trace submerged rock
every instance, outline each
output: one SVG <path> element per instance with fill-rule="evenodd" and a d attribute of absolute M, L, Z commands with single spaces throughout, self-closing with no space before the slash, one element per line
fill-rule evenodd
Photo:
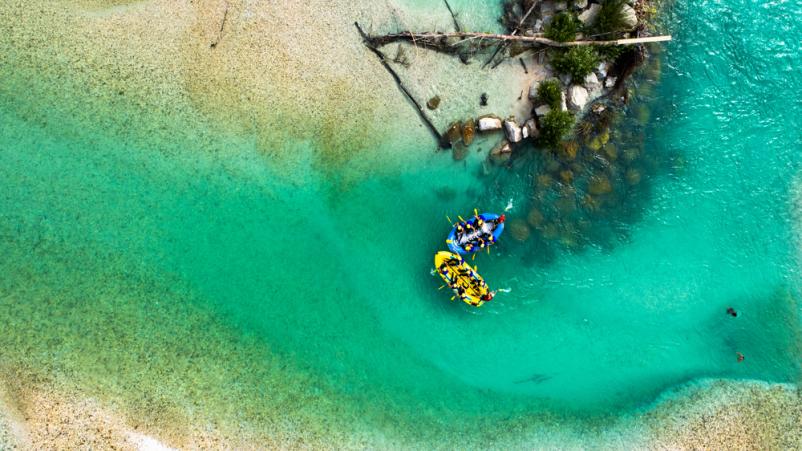
<path fill-rule="evenodd" d="M 506 134 L 508 140 L 512 143 L 517 143 L 521 141 L 523 137 L 520 125 L 516 122 L 515 118 L 511 117 L 504 121 L 505 134 Z"/>
<path fill-rule="evenodd" d="M 529 238 L 530 232 L 530 228 L 525 220 L 518 218 L 510 220 L 509 224 L 510 232 L 513 238 L 519 241 L 525 241 Z"/>
<path fill-rule="evenodd" d="M 490 156 L 494 161 L 499 163 L 507 161 L 511 157 L 512 148 L 509 142 L 505 139 L 498 143 L 490 152 Z"/>
<path fill-rule="evenodd" d="M 452 156 L 455 161 L 463 160 L 466 156 L 468 151 L 467 146 L 462 143 L 457 143 L 452 146 Z"/>
<path fill-rule="evenodd" d="M 482 93 L 480 97 L 480 106 L 487 106 L 488 102 L 488 97 L 487 93 Z"/>
<path fill-rule="evenodd" d="M 499 130 L 502 128 L 502 120 L 498 116 L 492 115 L 486 115 L 478 117 L 478 128 L 480 132 L 485 132 Z"/>
<path fill-rule="evenodd" d="M 569 89 L 568 100 L 569 104 L 572 109 L 578 110 L 582 110 L 588 102 L 589 98 L 589 94 L 587 89 L 582 86 L 578 85 L 572 85 Z"/>
<path fill-rule="evenodd" d="M 527 221 L 529 225 L 536 228 L 543 223 L 544 217 L 542 213 L 536 208 L 532 208 L 529 212 L 527 216 Z"/>
<path fill-rule="evenodd" d="M 599 195 L 611 193 L 613 191 L 612 186 L 610 180 L 606 176 L 602 175 L 594 175 L 590 180 L 588 186 L 588 192 L 592 195 Z"/>
<path fill-rule="evenodd" d="M 427 107 L 431 110 L 437 109 L 439 105 L 441 100 L 439 96 L 436 95 L 427 101 Z"/>
<path fill-rule="evenodd" d="M 597 4 L 591 4 L 588 9 L 579 14 L 578 19 L 586 26 L 592 25 L 598 15 L 600 8 L 601 10 L 601 5 Z"/>
<path fill-rule="evenodd" d="M 641 174 L 639 170 L 632 168 L 627 170 L 625 174 L 625 178 L 628 184 L 633 186 L 639 184 L 641 180 Z"/>
<path fill-rule="evenodd" d="M 465 145 L 469 145 L 473 142 L 475 134 L 475 124 L 472 118 L 466 121 L 462 126 L 462 140 Z"/>

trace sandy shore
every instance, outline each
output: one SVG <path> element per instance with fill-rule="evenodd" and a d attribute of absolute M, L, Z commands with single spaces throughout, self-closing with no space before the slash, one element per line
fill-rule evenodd
<path fill-rule="evenodd" d="M 667 393 L 652 407 L 636 415 L 621 419 L 616 425 L 597 435 L 590 431 L 569 436 L 544 436 L 542 431 L 521 432 L 521 437 L 504 440 L 503 447 L 522 448 L 550 443 L 559 447 L 575 448 L 594 447 L 605 449 L 655 449 L 678 450 L 719 449 L 747 450 L 758 449 L 801 449 L 802 442 L 802 395 L 792 386 L 746 381 L 724 381 L 712 380 Z M 138 450 L 199 449 L 266 449 L 276 446 L 283 448 L 328 447 L 336 446 L 348 448 L 396 446 L 416 446 L 411 443 L 396 442 L 390 436 L 375 442 L 343 442 L 324 440 L 318 442 L 272 443 L 256 439 L 243 430 L 240 434 L 193 426 L 183 430 L 152 431 L 131 425 L 124 420 L 125 416 L 95 400 L 57 390 L 45 384 L 14 387 L 13 402 L 6 395 L 0 411 L 0 447 L 12 449 L 75 449 L 80 448 Z M 453 446 L 478 447 L 484 446 L 469 440 Z M 528 436 L 539 437 L 530 443 L 520 439 Z"/>

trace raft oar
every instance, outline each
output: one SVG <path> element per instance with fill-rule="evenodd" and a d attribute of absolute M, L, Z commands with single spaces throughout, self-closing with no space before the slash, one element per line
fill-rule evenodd
<path fill-rule="evenodd" d="M 448 215 L 446 215 L 447 221 L 448 219 L 449 224 L 454 224 L 453 222 Z"/>

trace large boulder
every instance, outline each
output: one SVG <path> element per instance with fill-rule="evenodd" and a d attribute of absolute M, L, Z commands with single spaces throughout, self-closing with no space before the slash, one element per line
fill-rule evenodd
<path fill-rule="evenodd" d="M 606 88 L 610 88 L 614 87 L 617 81 L 617 77 L 609 77 L 605 79 L 604 85 Z"/>
<path fill-rule="evenodd" d="M 621 10 L 621 13 L 623 17 L 623 24 L 629 29 L 633 29 L 637 26 L 638 22 L 637 14 L 631 6 L 624 4 Z"/>
<path fill-rule="evenodd" d="M 506 135 L 508 140 L 512 143 L 517 143 L 521 141 L 523 137 L 520 125 L 516 121 L 513 117 L 512 117 L 504 121 L 504 126 Z"/>
<path fill-rule="evenodd" d="M 584 87 L 589 91 L 600 87 L 600 83 L 596 74 L 591 72 L 591 73 L 584 77 L 583 83 Z"/>
<path fill-rule="evenodd" d="M 545 116 L 547 114 L 551 111 L 551 107 L 548 105 L 543 104 L 534 109 L 535 114 L 539 117 Z"/>
<path fill-rule="evenodd" d="M 601 5 L 595 3 L 590 5 L 588 9 L 579 14 L 578 19 L 586 26 L 592 25 L 598 15 L 600 8 L 601 10 Z"/>
<path fill-rule="evenodd" d="M 572 109 L 577 110 L 582 110 L 588 102 L 589 98 L 589 93 L 587 89 L 582 86 L 578 85 L 573 85 L 569 88 L 568 101 L 569 105 Z"/>
<path fill-rule="evenodd" d="M 585 9 L 586 8 L 588 4 L 588 0 L 574 0 L 573 4 L 576 9 L 581 10 Z"/>
<path fill-rule="evenodd" d="M 462 139 L 462 135 L 461 122 L 457 121 L 451 124 L 447 130 L 446 135 L 449 143 L 453 145 L 458 142 Z"/>
<path fill-rule="evenodd" d="M 462 127 L 462 140 L 465 145 L 470 145 L 473 141 L 475 134 L 475 125 L 474 120 L 470 119 L 465 121 Z"/>
<path fill-rule="evenodd" d="M 480 116 L 477 121 L 478 129 L 481 132 L 485 132 L 499 130 L 502 128 L 502 120 L 498 116 L 492 115 L 488 115 Z"/>
<path fill-rule="evenodd" d="M 522 133 L 524 136 L 524 138 L 530 137 L 534 139 L 535 138 L 539 137 L 539 130 L 537 127 L 536 122 L 532 117 L 526 121 L 522 127 Z"/>

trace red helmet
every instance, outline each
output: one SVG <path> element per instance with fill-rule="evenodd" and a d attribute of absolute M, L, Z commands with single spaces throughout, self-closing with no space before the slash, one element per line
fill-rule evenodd
<path fill-rule="evenodd" d="M 498 219 L 499 222 L 502 223 L 505 221 L 505 215 L 503 214 L 502 213 Z"/>
<path fill-rule="evenodd" d="M 492 292 L 488 292 L 487 294 L 483 295 L 481 299 L 485 301 L 489 301 L 493 299 L 494 295 L 494 293 Z"/>

